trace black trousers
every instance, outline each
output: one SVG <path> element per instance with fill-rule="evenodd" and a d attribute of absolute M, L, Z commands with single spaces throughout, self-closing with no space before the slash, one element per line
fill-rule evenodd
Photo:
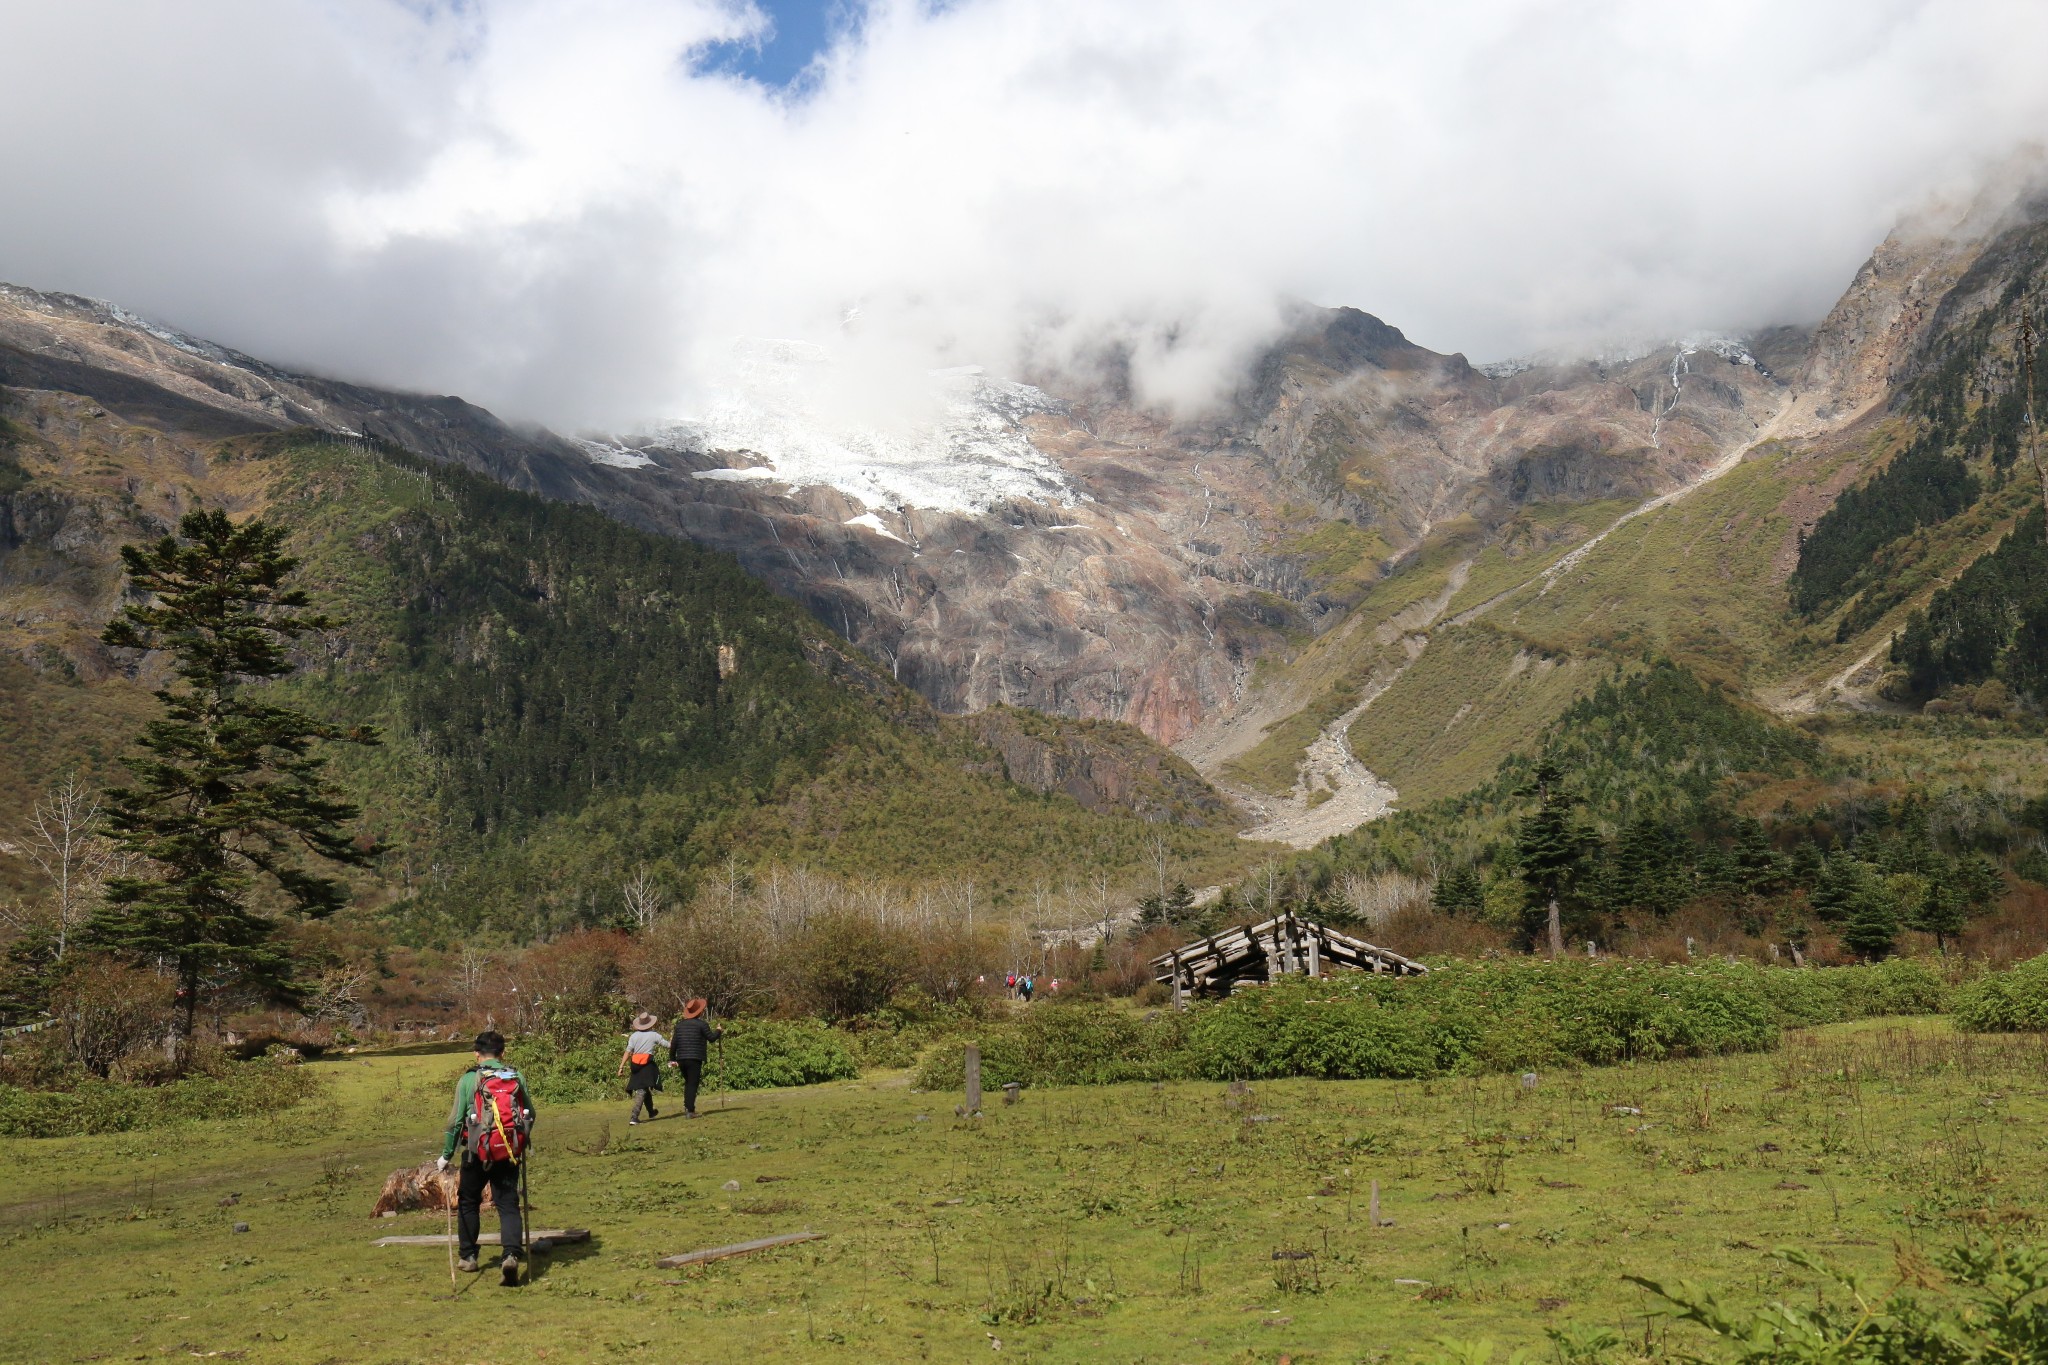
<path fill-rule="evenodd" d="M 703 1070 L 705 1063 L 703 1059 L 681 1059 L 678 1064 L 684 1079 L 684 1099 L 686 1112 L 694 1114 L 696 1110 L 696 1101 L 701 1085 Z"/>
<path fill-rule="evenodd" d="M 465 1152 L 459 1169 L 458 1190 L 458 1245 L 461 1256 L 466 1259 L 477 1257 L 480 1226 L 480 1207 L 484 1187 L 489 1186 L 498 1214 L 502 1253 L 517 1256 L 524 1253 L 523 1233 L 518 1190 L 519 1163 L 510 1161 L 482 1162 Z"/>

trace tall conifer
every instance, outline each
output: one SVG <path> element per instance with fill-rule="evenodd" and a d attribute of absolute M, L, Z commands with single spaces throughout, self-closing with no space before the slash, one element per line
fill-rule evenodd
<path fill-rule="evenodd" d="M 200 993 L 233 979 L 275 998 L 293 998 L 290 959 L 273 940 L 278 925 L 272 907 L 319 918 L 345 905 L 344 883 L 306 868 L 304 858 L 361 866 L 378 850 L 353 841 L 346 827 L 360 813 L 324 776 L 318 741 L 376 744 L 373 731 L 327 725 L 246 687 L 290 674 L 289 642 L 333 623 L 307 610 L 306 593 L 286 585 L 299 562 L 283 553 L 284 531 L 255 520 L 237 526 L 221 511 L 187 513 L 177 535 L 121 550 L 132 595 L 143 599 L 126 607 L 102 634 L 109 646 L 170 654 L 178 683 L 156 692 L 165 714 L 147 724 L 130 761 L 134 784 L 108 792 L 107 822 L 125 848 L 145 860 L 143 874 L 113 878 L 88 935 L 102 945 L 172 966 L 180 990 L 179 1058 L 189 1061 Z"/>
<path fill-rule="evenodd" d="M 1539 808 L 1517 825 L 1514 848 L 1516 863 L 1529 891 L 1531 909 L 1542 909 L 1549 948 L 1553 956 L 1563 955 L 1561 903 L 1585 853 L 1589 836 L 1573 817 L 1574 798 L 1565 790 L 1563 766 L 1547 758 L 1539 761 L 1524 794 L 1537 796 Z"/>

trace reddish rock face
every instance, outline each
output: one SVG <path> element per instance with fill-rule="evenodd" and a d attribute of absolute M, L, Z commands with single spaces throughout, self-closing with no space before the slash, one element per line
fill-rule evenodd
<path fill-rule="evenodd" d="M 646 467 L 617 471 L 604 501 L 621 514 L 725 549 L 879 659 L 944 710 L 964 713 L 1003 703 L 1130 723 L 1168 745 L 1236 706 L 1259 658 L 1287 654 L 1337 620 L 1435 529 L 1460 521 L 1482 537 L 1531 503 L 1645 498 L 1677 486 L 1747 438 L 1783 403 L 1786 385 L 1739 345 L 1668 348 L 1625 360 L 1516 368 L 1493 375 L 1411 344 L 1396 330 L 1354 309 L 1315 313 L 1253 369 L 1227 413 L 1177 424 L 1096 394 L 1077 393 L 1028 421 L 1029 443 L 1058 466 L 1079 496 L 1071 507 L 1021 502 L 975 514 L 866 509 L 830 488 L 695 479 L 708 457 L 642 442 Z"/>

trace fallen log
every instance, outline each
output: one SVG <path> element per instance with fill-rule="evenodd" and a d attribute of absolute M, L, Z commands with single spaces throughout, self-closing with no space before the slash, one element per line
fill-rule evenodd
<path fill-rule="evenodd" d="M 529 1249 L 545 1250 L 555 1245 L 588 1241 L 591 1235 L 589 1229 L 546 1229 L 531 1232 L 527 1238 Z M 445 1234 L 387 1236 L 374 1241 L 372 1246 L 444 1246 L 456 1239 Z M 482 1233 L 478 1239 L 479 1245 L 500 1245 L 500 1234 L 495 1232 Z"/>
<path fill-rule="evenodd" d="M 696 1251 L 660 1258 L 655 1263 L 658 1268 L 670 1269 L 704 1263 L 772 1248 L 823 1238 L 825 1233 L 804 1231 L 795 1233 L 773 1236 L 742 1243 Z"/>

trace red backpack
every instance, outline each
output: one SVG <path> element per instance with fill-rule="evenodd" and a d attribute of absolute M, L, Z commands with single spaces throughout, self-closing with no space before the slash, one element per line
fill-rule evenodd
<path fill-rule="evenodd" d="M 479 1072 L 471 1110 L 465 1124 L 465 1145 L 476 1158 L 483 1162 L 519 1161 L 526 1150 L 530 1116 L 520 1103 L 521 1082 L 515 1071 L 484 1070 Z"/>

